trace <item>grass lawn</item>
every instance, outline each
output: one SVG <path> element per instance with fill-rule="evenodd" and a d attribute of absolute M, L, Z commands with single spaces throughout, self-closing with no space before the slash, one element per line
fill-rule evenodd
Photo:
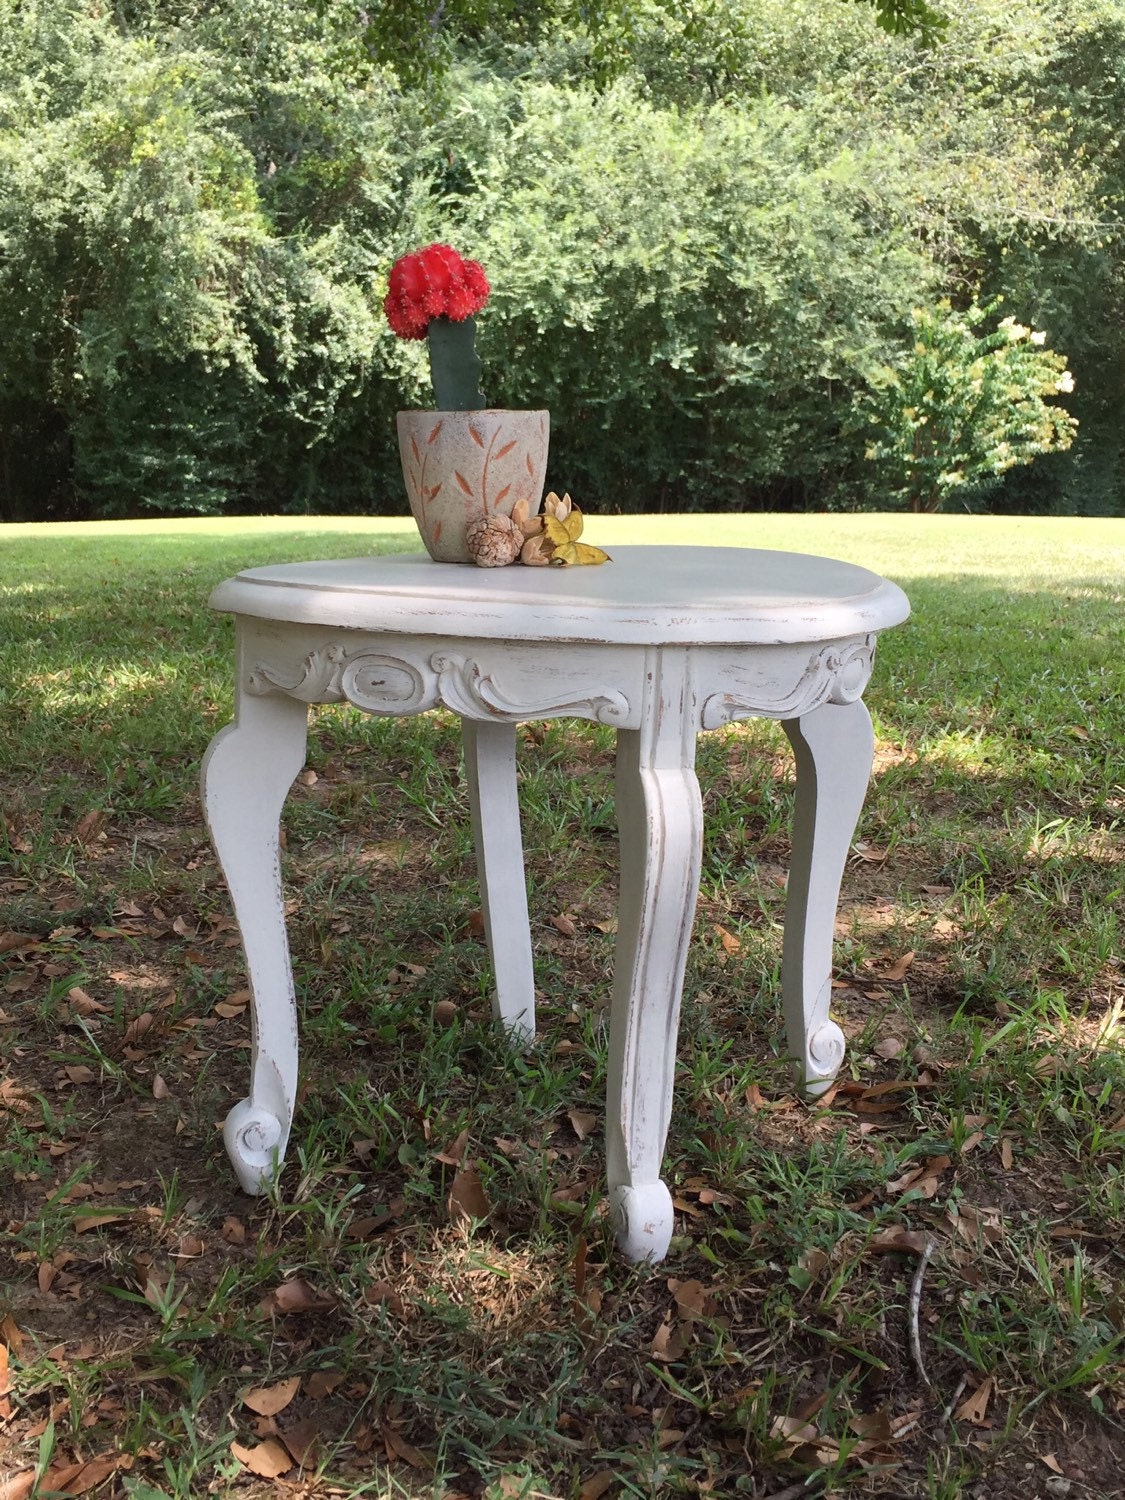
<path fill-rule="evenodd" d="M 913 599 L 912 621 L 883 636 L 868 698 L 877 731 L 875 773 L 845 879 L 837 929 L 835 1012 L 850 1041 L 841 1083 L 812 1110 L 792 1095 L 777 1010 L 792 784 L 778 726 L 752 721 L 702 738 L 698 763 L 708 826 L 666 1169 L 680 1211 L 671 1255 L 659 1268 L 628 1267 L 614 1253 L 604 1205 L 602 1121 L 617 866 L 610 731 L 567 721 L 521 730 L 521 783 L 542 1027 L 533 1053 L 511 1057 L 495 1042 L 455 718 L 382 721 L 334 708 L 313 711 L 308 762 L 284 814 L 287 890 L 304 1040 L 302 1090 L 288 1164 L 271 1198 L 240 1194 L 217 1129 L 246 1086 L 249 1038 L 241 949 L 200 818 L 196 773 L 208 739 L 231 715 L 232 625 L 205 605 L 214 582 L 258 562 L 418 548 L 409 521 L 260 519 L 0 527 L 0 1225 L 0 1500 L 57 1492 L 116 1496 L 416 1496 L 596 1500 L 597 1496 L 1109 1497 L 1119 1495 L 1125 1436 L 1125 993 L 1120 928 L 1125 902 L 1125 521 L 873 516 L 590 518 L 591 542 L 716 542 L 838 555 L 894 577 Z M 474 1233 L 449 1216 L 450 1187 L 475 1163 L 488 1212 Z"/>

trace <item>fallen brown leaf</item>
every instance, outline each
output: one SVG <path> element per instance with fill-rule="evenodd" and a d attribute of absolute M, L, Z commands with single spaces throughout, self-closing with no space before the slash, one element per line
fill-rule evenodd
<path fill-rule="evenodd" d="M 302 1277 L 293 1277 L 282 1283 L 264 1298 L 261 1306 L 265 1312 L 276 1312 L 283 1315 L 330 1310 L 336 1306 L 336 1299 L 330 1294 L 320 1292 Z"/>
<path fill-rule="evenodd" d="M 675 1324 L 665 1321 L 659 1327 L 652 1343 L 651 1352 L 656 1359 L 668 1363 L 675 1362 L 681 1358 L 691 1338 L 690 1325 L 683 1323 Z"/>
<path fill-rule="evenodd" d="M 451 1219 L 486 1220 L 492 1210 L 481 1181 L 479 1171 L 473 1163 L 456 1171 L 448 1201 L 448 1211 Z"/>
<path fill-rule="evenodd" d="M 0 1484 L 0 1500 L 27 1500 L 32 1494 L 36 1482 L 37 1468 L 33 1467 L 24 1470 L 12 1476 L 6 1481 Z"/>
<path fill-rule="evenodd" d="M 399 1316 L 404 1316 L 405 1307 L 402 1297 L 391 1283 L 383 1278 L 372 1282 L 364 1291 L 364 1300 L 371 1305 L 386 1305 L 391 1312 Z"/>
<path fill-rule="evenodd" d="M 0 1344 L 18 1354 L 25 1340 L 25 1336 L 20 1330 L 11 1314 L 6 1314 L 0 1322 Z"/>
<path fill-rule="evenodd" d="M 864 841 L 858 841 L 852 845 L 852 852 L 861 860 L 865 862 L 881 864 L 888 858 L 888 851 Z"/>
<path fill-rule="evenodd" d="M 893 1431 L 888 1408 L 884 1407 L 872 1413 L 859 1413 L 849 1418 L 849 1425 L 859 1437 L 870 1443 L 885 1442 L 891 1439 Z"/>
<path fill-rule="evenodd" d="M 904 979 L 914 960 L 916 955 L 914 950 L 910 950 L 899 958 L 895 965 L 881 976 L 884 981 L 891 982 L 900 982 Z"/>
<path fill-rule="evenodd" d="M 817 1442 L 820 1437 L 819 1431 L 815 1424 L 797 1415 L 784 1415 L 777 1417 L 771 1425 L 770 1434 L 772 1438 L 784 1440 L 795 1447 Z"/>
<path fill-rule="evenodd" d="M 12 931 L 6 931 L 0 935 L 0 954 L 26 948 L 37 948 L 41 946 L 40 940 L 36 936 Z"/>
<path fill-rule="evenodd" d="M 573 1262 L 573 1276 L 574 1292 L 577 1299 L 581 1299 L 586 1288 L 588 1245 L 584 1235 L 579 1235 L 576 1241 Z"/>
<path fill-rule="evenodd" d="M 865 1248 L 866 1253 L 879 1253 L 898 1252 L 920 1255 L 924 1253 L 927 1238 L 923 1233 L 896 1227 L 879 1232 L 870 1239 Z"/>
<path fill-rule="evenodd" d="M 579 1140 L 584 1141 L 589 1134 L 594 1130 L 598 1122 L 598 1116 L 594 1113 L 578 1110 L 570 1110 L 567 1117 Z"/>
<path fill-rule="evenodd" d="M 957 1409 L 954 1414 L 957 1420 L 964 1420 L 978 1426 L 986 1425 L 986 1415 L 994 1384 L 993 1376 L 989 1375 L 985 1377 L 975 1391 Z"/>
<path fill-rule="evenodd" d="M 577 929 L 573 919 L 568 913 L 562 913 L 547 918 L 551 925 L 564 937 L 573 938 L 577 936 Z"/>
<path fill-rule="evenodd" d="M 896 1196 L 909 1191 L 914 1191 L 924 1198 L 932 1198 L 936 1194 L 940 1175 L 951 1166 L 951 1158 L 945 1155 L 929 1158 L 919 1166 L 910 1168 L 900 1178 L 887 1182 L 885 1190 L 888 1196 Z"/>
<path fill-rule="evenodd" d="M 414 1468 L 428 1472 L 435 1468 L 435 1459 L 427 1453 L 411 1444 L 394 1428 L 384 1424 L 381 1429 L 389 1458 L 399 1458 Z"/>
<path fill-rule="evenodd" d="M 123 1212 L 108 1212 L 104 1213 L 78 1217 L 74 1220 L 73 1227 L 76 1233 L 83 1233 L 107 1225 L 127 1220 L 131 1215 Z"/>
<path fill-rule="evenodd" d="M 690 1321 L 708 1316 L 714 1311 L 714 1299 L 710 1292 L 697 1280 L 692 1279 L 683 1281 L 672 1278 L 668 1283 L 681 1317 Z"/>
<path fill-rule="evenodd" d="M 105 1013 L 111 1010 L 110 1006 L 96 1000 L 80 987 L 75 986 L 68 991 L 67 998 L 72 1008 L 77 1014 L 85 1016 L 100 1013 Z"/>
<path fill-rule="evenodd" d="M 826 1251 L 818 1247 L 813 1247 L 802 1253 L 798 1260 L 799 1267 L 814 1281 L 830 1263 L 831 1257 Z"/>
<path fill-rule="evenodd" d="M 582 1482 L 577 1500 L 598 1500 L 613 1484 L 617 1482 L 619 1477 L 616 1471 L 611 1469 L 604 1469 L 592 1475 Z"/>
<path fill-rule="evenodd" d="M 332 1371 L 315 1371 L 305 1379 L 305 1394 L 313 1400 L 320 1400 L 331 1394 L 346 1378 L 342 1372 Z"/>
<path fill-rule="evenodd" d="M 231 1453 L 244 1467 L 257 1476 L 267 1478 L 275 1478 L 285 1473 L 293 1467 L 293 1460 L 285 1447 L 278 1439 L 270 1437 L 251 1449 L 236 1442 L 231 1443 Z"/>
<path fill-rule="evenodd" d="M 102 830 L 105 820 L 105 814 L 99 810 L 92 810 L 84 815 L 77 824 L 74 831 L 74 837 L 78 842 L 86 844 L 94 841 Z"/>
<path fill-rule="evenodd" d="M 719 924 L 712 924 L 712 929 L 719 938 L 724 951 L 731 956 L 739 954 L 741 950 L 741 941 L 737 936 Z"/>
<path fill-rule="evenodd" d="M 904 1044 L 900 1039 L 893 1037 L 887 1037 L 876 1044 L 872 1051 L 883 1060 L 892 1060 L 902 1054 L 904 1050 Z"/>
<path fill-rule="evenodd" d="M 135 1046 L 140 1039 L 151 1029 L 154 1021 L 154 1013 L 146 1011 L 133 1019 L 125 1029 L 122 1040 L 124 1046 Z"/>
<path fill-rule="evenodd" d="M 443 1151 L 434 1153 L 435 1159 L 447 1165 L 460 1166 L 462 1162 L 469 1137 L 469 1129 L 466 1127 L 453 1142 Z"/>
<path fill-rule="evenodd" d="M 314 1417 L 304 1417 L 285 1429 L 280 1435 L 283 1442 L 297 1464 L 304 1469 L 314 1467 L 317 1461 L 320 1436 L 319 1425 Z"/>
<path fill-rule="evenodd" d="M 293 1376 L 271 1385 L 266 1385 L 249 1388 L 242 1392 L 241 1399 L 244 1405 L 257 1414 L 265 1416 L 273 1416 L 284 1410 L 293 1400 L 300 1386 L 300 1376 Z"/>

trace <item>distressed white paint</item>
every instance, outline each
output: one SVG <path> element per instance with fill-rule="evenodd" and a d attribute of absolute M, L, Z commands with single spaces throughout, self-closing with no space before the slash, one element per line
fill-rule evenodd
<path fill-rule="evenodd" d="M 258 1193 L 283 1160 L 296 1098 L 298 1059 L 298 1031 L 280 874 L 279 821 L 285 798 L 304 761 L 308 713 L 304 702 L 285 696 L 259 698 L 239 693 L 234 723 L 221 731 L 211 743 L 202 767 L 204 813 L 231 896 L 243 941 L 252 996 L 251 1094 L 231 1111 L 224 1127 L 224 1140 L 243 1189 Z M 243 657 L 238 675 L 241 681 L 246 665 Z"/>
<path fill-rule="evenodd" d="M 873 737 L 861 696 L 872 668 L 876 633 L 905 619 L 910 609 L 901 590 L 861 568 L 825 559 L 736 548 L 617 548 L 612 564 L 600 568 L 473 571 L 404 556 L 254 568 L 219 586 L 211 603 L 240 617 L 236 723 L 216 737 L 204 765 L 205 811 L 242 932 L 254 1001 L 255 1035 L 250 1097 L 232 1110 L 224 1136 L 243 1187 L 256 1192 L 281 1162 L 296 1098 L 297 1034 L 277 854 L 277 822 L 286 791 L 303 763 L 306 704 L 347 701 L 372 714 L 404 715 L 443 705 L 462 716 L 466 766 L 487 936 L 496 978 L 496 1015 L 515 1041 L 527 1045 L 534 1032 L 534 986 L 515 777 L 514 724 L 525 718 L 579 716 L 618 728 L 617 806 L 621 845 L 621 895 L 611 1022 L 606 1166 L 620 1246 L 630 1258 L 661 1259 L 672 1235 L 674 1205 L 660 1174 L 672 1103 L 678 1012 L 700 873 L 703 813 L 693 764 L 696 733 L 744 716 L 780 718 L 798 758 L 797 803 L 784 951 L 783 993 L 789 1047 L 810 1094 L 824 1090 L 843 1059 L 843 1035 L 828 1015 L 833 924 L 841 874 L 869 775 Z"/>
<path fill-rule="evenodd" d="M 530 1046 L 535 1036 L 534 985 L 528 909 L 517 790 L 514 725 L 478 722 L 465 716 L 462 720 L 463 748 L 486 939 L 492 960 L 496 988 L 493 997 L 493 1014 L 517 1045 Z"/>

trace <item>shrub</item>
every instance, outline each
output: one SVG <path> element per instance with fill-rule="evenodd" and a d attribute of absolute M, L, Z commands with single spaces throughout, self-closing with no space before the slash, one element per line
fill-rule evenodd
<path fill-rule="evenodd" d="M 1006 316 L 992 334 L 977 331 L 996 307 L 974 307 L 957 314 L 945 300 L 934 309 L 915 309 L 911 314 L 913 345 L 895 365 L 883 368 L 874 389 L 857 403 L 873 432 L 865 456 L 875 465 L 878 497 L 917 511 L 936 511 L 957 491 L 982 485 L 1044 453 L 1064 451 L 1071 445 L 1078 422 L 1053 400 L 1075 388 L 1064 357 L 1045 347 L 1045 336 Z"/>

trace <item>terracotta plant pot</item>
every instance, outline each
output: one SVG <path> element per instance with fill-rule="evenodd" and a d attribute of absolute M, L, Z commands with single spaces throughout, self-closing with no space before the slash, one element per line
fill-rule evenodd
<path fill-rule="evenodd" d="M 467 411 L 401 411 L 397 417 L 400 454 L 409 503 L 427 551 L 436 562 L 472 562 L 466 543 L 466 527 L 476 519 L 502 514 L 509 515 L 519 499 L 527 500 L 531 513 L 538 511 L 544 488 L 549 438 L 549 412 L 543 411 L 483 410 Z"/>

